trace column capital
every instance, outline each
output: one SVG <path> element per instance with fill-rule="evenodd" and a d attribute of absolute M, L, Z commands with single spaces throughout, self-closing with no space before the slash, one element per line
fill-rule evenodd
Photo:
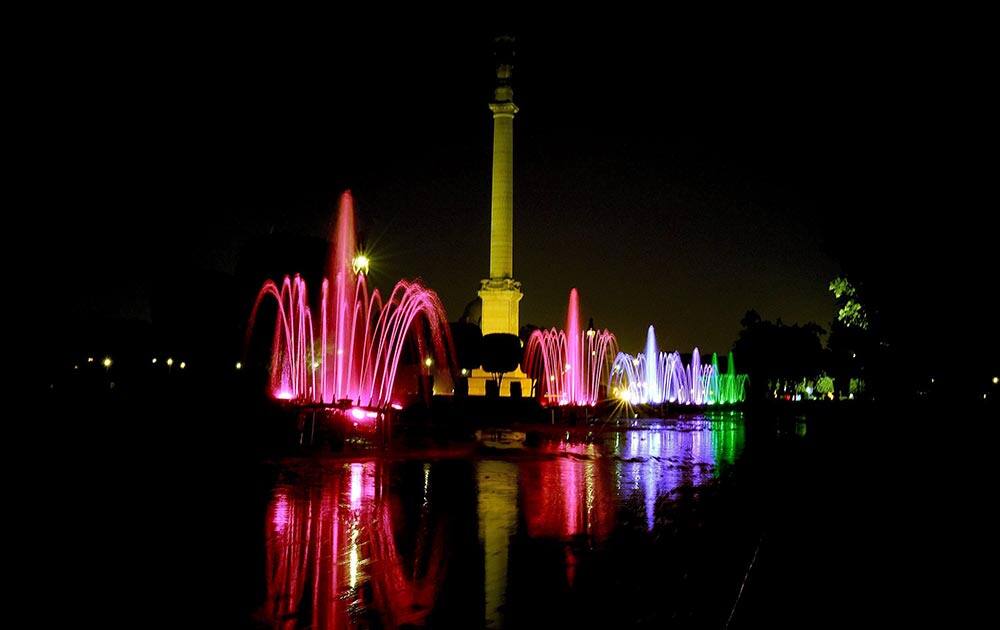
<path fill-rule="evenodd" d="M 521 293 L 521 283 L 511 278 L 491 278 L 481 280 L 481 284 L 480 291 L 491 291 L 514 292 Z"/>
<path fill-rule="evenodd" d="M 513 117 L 520 109 L 511 101 L 503 101 L 501 102 L 493 102 L 489 104 L 489 109 L 494 113 L 494 118 L 502 116 L 506 116 Z"/>

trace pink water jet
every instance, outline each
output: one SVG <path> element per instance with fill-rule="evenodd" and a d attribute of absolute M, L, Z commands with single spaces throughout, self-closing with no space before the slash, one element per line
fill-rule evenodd
<path fill-rule="evenodd" d="M 527 374 L 537 380 L 538 393 L 544 405 L 594 405 L 602 396 L 602 385 L 607 381 L 611 361 L 617 352 L 617 343 L 614 335 L 609 331 L 590 328 L 582 331 L 578 290 L 573 287 L 569 295 L 565 329 L 538 330 L 532 333 L 525 350 L 524 368 Z"/>
<path fill-rule="evenodd" d="M 401 360 L 408 343 L 413 346 L 421 360 L 432 357 L 438 373 L 450 375 L 447 370 L 453 363 L 454 350 L 444 309 L 436 293 L 417 281 L 399 281 L 385 301 L 377 289 L 370 292 L 364 273 L 356 273 L 352 260 L 359 253 L 356 248 L 353 199 L 349 191 L 341 196 L 332 241 L 333 247 L 319 295 L 319 319 L 314 320 L 306 283 L 299 275 L 285 276 L 280 286 L 268 279 L 260 289 L 250 317 L 247 334 L 249 341 L 260 305 L 269 297 L 274 298 L 278 308 L 272 344 L 269 392 L 277 399 L 308 403 L 332 404 L 347 400 L 357 405 L 383 408 L 394 401 L 394 389 Z"/>

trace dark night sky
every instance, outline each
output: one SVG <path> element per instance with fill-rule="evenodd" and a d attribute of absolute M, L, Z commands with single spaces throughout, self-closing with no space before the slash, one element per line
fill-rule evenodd
<path fill-rule="evenodd" d="M 515 91 L 515 275 L 524 285 L 521 322 L 561 326 L 569 287 L 581 289 L 585 315 L 616 332 L 625 350 L 637 351 L 649 322 L 657 326 L 664 349 L 728 350 L 747 307 L 786 322 L 830 322 L 834 307 L 825 286 L 839 271 L 843 251 L 876 267 L 883 277 L 899 276 L 898 297 L 944 285 L 946 272 L 996 265 L 985 238 L 995 221 L 995 199 L 976 197 L 972 183 L 988 172 L 965 145 L 981 142 L 970 116 L 982 105 L 976 65 L 986 45 L 941 23 L 912 28 L 897 21 L 803 21 L 797 30 L 664 19 L 646 27 L 638 16 L 619 25 L 542 27 L 513 24 L 519 38 Z M 71 54 L 58 56 L 45 80 L 56 99 L 39 99 L 49 154 L 55 153 L 60 176 L 47 186 L 42 205 L 68 211 L 53 244 L 59 253 L 48 262 L 65 277 L 64 305 L 72 315 L 149 317 L 150 278 L 192 268 L 233 273 L 245 243 L 268 234 L 324 236 L 339 192 L 350 187 L 373 249 L 376 284 L 387 290 L 398 277 L 421 277 L 439 292 L 452 319 L 457 318 L 488 268 L 491 120 L 491 28 L 375 29 L 336 27 L 298 31 L 213 25 L 202 31 L 146 27 L 126 36 L 96 38 Z M 959 297 L 966 310 L 979 312 L 980 304 L 953 283 L 927 301 L 939 306 Z"/>

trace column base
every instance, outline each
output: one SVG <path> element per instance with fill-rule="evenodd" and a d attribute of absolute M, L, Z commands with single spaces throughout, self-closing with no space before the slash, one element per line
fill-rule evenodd
<path fill-rule="evenodd" d="M 532 386 L 533 380 L 526 375 L 519 367 L 517 370 L 504 374 L 500 387 L 500 397 L 510 397 L 511 384 L 518 381 L 521 385 L 522 398 L 528 398 L 532 396 Z M 468 395 L 482 397 L 486 395 L 487 382 L 493 380 L 493 374 L 478 368 L 473 370 L 471 375 L 468 378 Z"/>

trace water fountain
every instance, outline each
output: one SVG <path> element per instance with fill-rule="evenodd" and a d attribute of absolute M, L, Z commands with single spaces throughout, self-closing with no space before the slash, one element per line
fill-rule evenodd
<path fill-rule="evenodd" d="M 594 405 L 601 396 L 601 387 L 607 380 L 610 361 L 617 351 L 617 343 L 614 335 L 608 330 L 582 329 L 578 291 L 574 288 L 570 291 L 565 329 L 538 330 L 532 333 L 525 348 L 524 368 L 526 373 L 537 381 L 538 393 L 544 405 Z"/>
<path fill-rule="evenodd" d="M 652 404 L 673 403 L 685 405 L 709 405 L 742 402 L 745 396 L 746 375 L 736 374 L 733 355 L 729 353 L 726 373 L 720 373 L 717 355 L 713 353 L 711 364 L 702 366 L 699 348 L 693 350 L 690 361 L 686 366 L 678 352 L 661 352 L 658 348 L 653 325 L 648 327 L 645 351 L 635 355 L 619 353 L 612 364 L 608 383 L 611 395 L 629 404 Z"/>
<path fill-rule="evenodd" d="M 310 306 L 306 281 L 298 275 L 286 276 L 279 285 L 268 279 L 260 289 L 251 314 L 247 334 L 249 340 L 261 303 L 272 297 L 278 306 L 273 336 L 269 386 L 273 398 L 304 404 L 354 404 L 354 417 L 367 418 L 369 412 L 359 408 L 384 408 L 392 403 L 397 375 L 406 344 L 412 343 L 422 361 L 426 359 L 443 374 L 451 364 L 454 352 L 445 312 L 437 295 L 418 281 L 399 281 L 384 301 L 377 288 L 369 293 L 365 264 L 357 264 L 363 257 L 356 249 L 353 198 L 348 190 L 340 198 L 327 273 L 321 284 L 318 317 Z"/>

